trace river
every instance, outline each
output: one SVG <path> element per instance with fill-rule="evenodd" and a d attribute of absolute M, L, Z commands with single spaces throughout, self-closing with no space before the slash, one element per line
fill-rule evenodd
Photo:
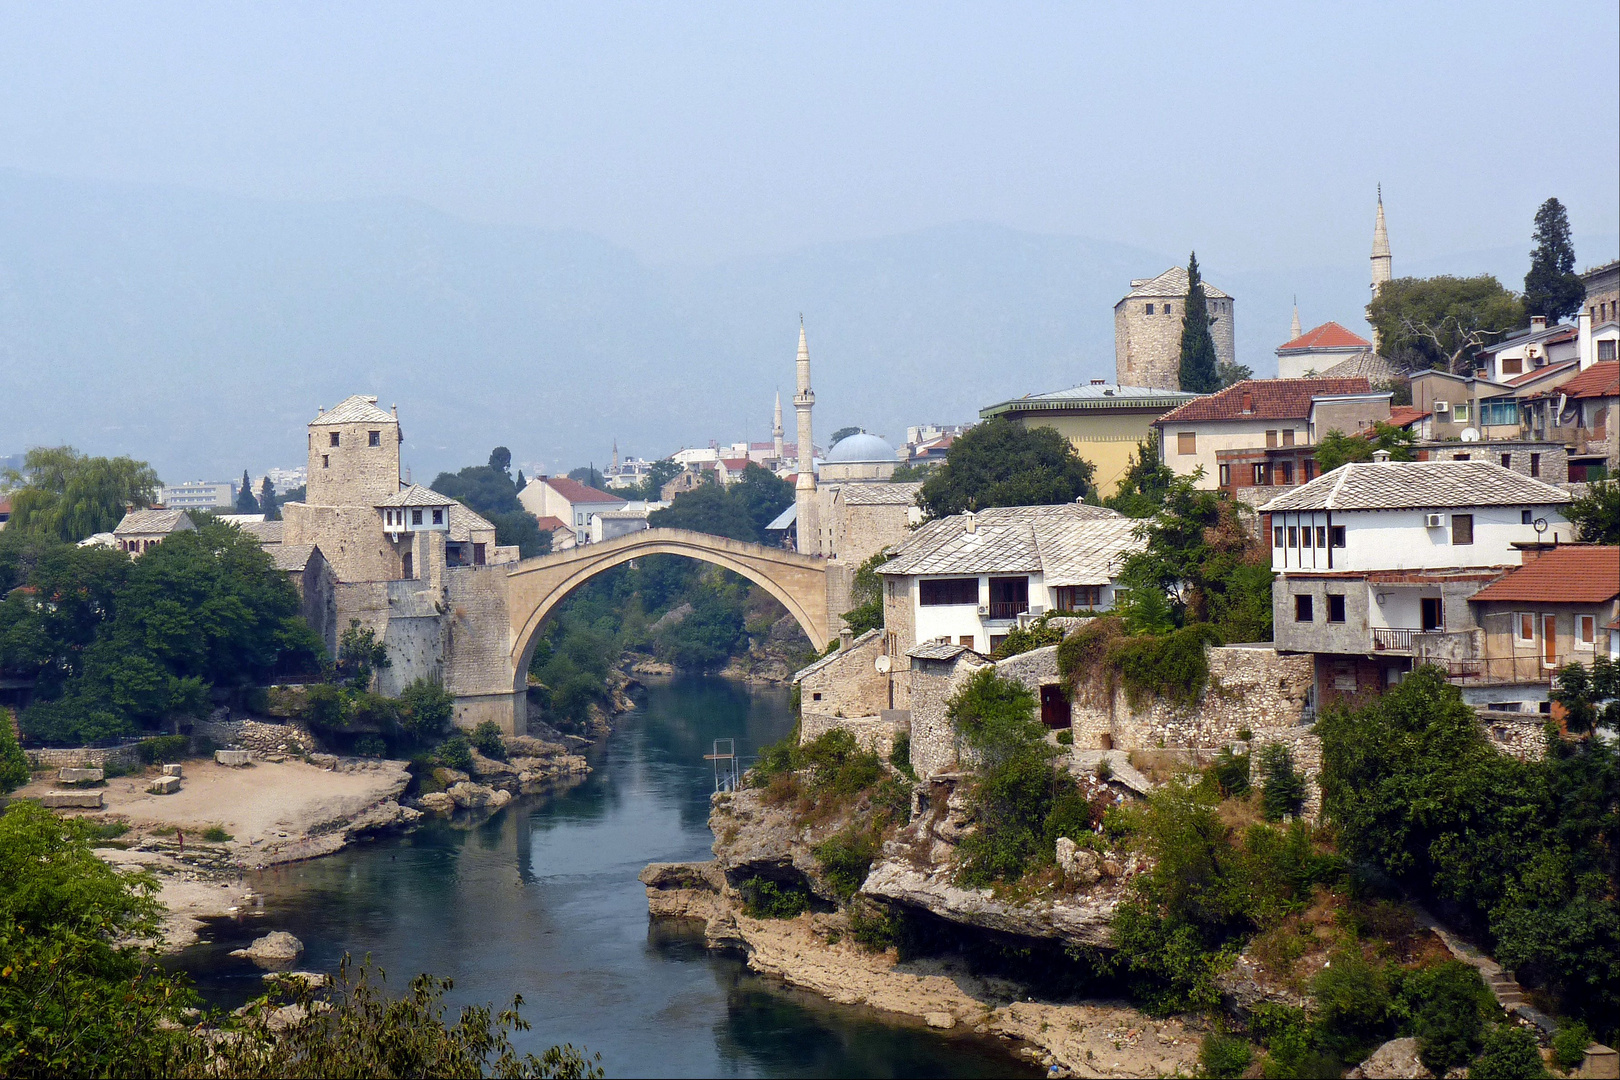
<path fill-rule="evenodd" d="M 514 1040 L 527 1051 L 565 1040 L 598 1053 L 609 1076 L 1035 1076 L 1041 1073 L 992 1040 L 937 1032 L 863 1009 L 835 1004 L 750 972 L 738 954 L 705 949 L 700 926 L 673 920 L 650 920 L 637 874 L 647 862 L 708 859 L 712 837 L 706 825 L 713 767 L 703 759 L 717 738 L 733 738 L 744 755 L 785 736 L 792 726 L 787 691 L 696 677 L 649 685 L 643 708 L 620 717 L 618 731 L 589 753 L 594 772 L 571 788 L 520 798 L 485 823 L 469 829 L 438 822 L 407 835 L 257 875 L 253 885 L 266 896 L 264 916 L 217 926 L 212 940 L 177 957 L 210 1001 L 232 1007 L 262 988 L 260 969 L 225 954 L 271 928 L 290 931 L 306 944 L 300 968 L 333 970 L 344 953 L 370 957 L 385 970 L 394 992 L 420 970 L 454 978 L 453 1003 L 505 1002 L 520 993 L 533 1031 Z"/>

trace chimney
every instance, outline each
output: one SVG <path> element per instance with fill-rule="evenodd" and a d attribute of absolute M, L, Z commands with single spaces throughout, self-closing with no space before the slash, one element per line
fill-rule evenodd
<path fill-rule="evenodd" d="M 1106 379 L 1096 378 L 1089 381 L 1091 386 L 1099 386 L 1106 385 Z"/>
<path fill-rule="evenodd" d="M 1243 414 L 1252 414 L 1254 410 L 1254 402 L 1252 392 L 1244 391 L 1241 397 L 1241 405 Z"/>
<path fill-rule="evenodd" d="M 976 514 L 969 510 L 965 515 L 965 530 L 968 534 L 972 534 L 976 533 Z"/>
<path fill-rule="evenodd" d="M 1388 462 L 1391 458 L 1391 451 L 1381 448 L 1373 451 L 1372 456 L 1373 461 L 1380 463 Z"/>
<path fill-rule="evenodd" d="M 1547 318 L 1543 315 L 1532 315 L 1530 319 L 1530 331 L 1532 334 L 1541 332 L 1545 330 L 1547 325 Z"/>
<path fill-rule="evenodd" d="M 854 638 L 853 630 L 847 626 L 842 628 L 839 633 L 839 651 L 842 652 L 846 651 L 852 647 Z"/>

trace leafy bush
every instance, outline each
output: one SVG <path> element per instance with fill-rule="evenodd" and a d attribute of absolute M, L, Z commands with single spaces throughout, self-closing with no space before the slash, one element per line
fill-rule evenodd
<path fill-rule="evenodd" d="M 436 752 L 438 758 L 446 767 L 469 773 L 473 764 L 471 748 L 465 738 L 459 734 L 450 738 L 440 745 Z"/>
<path fill-rule="evenodd" d="M 27 758 L 17 740 L 12 727 L 12 714 L 7 710 L 0 707 L 0 794 L 5 794 L 27 783 L 31 778 L 31 772 Z"/>
<path fill-rule="evenodd" d="M 1072 729 L 1060 729 L 1056 735 L 1056 741 L 1061 746 L 1073 746 L 1074 742 L 1074 737 Z"/>
<path fill-rule="evenodd" d="M 1392 998 L 1388 980 L 1383 972 L 1367 962 L 1356 952 L 1340 951 L 1331 956 L 1329 965 L 1311 982 L 1318 1008 L 1316 1018 L 1318 1044 L 1338 1061 L 1356 1062 L 1385 1039 L 1388 1032 Z"/>
<path fill-rule="evenodd" d="M 479 723 L 473 730 L 469 738 L 470 743 L 484 756 L 496 760 L 506 760 L 507 754 L 500 728 L 494 721 L 486 720 Z"/>
<path fill-rule="evenodd" d="M 328 684 L 318 684 L 307 687 L 299 715 L 308 727 L 318 732 L 330 732 L 341 728 L 346 724 L 347 698 L 339 687 Z"/>
<path fill-rule="evenodd" d="M 135 733 L 135 725 L 126 717 L 110 709 L 97 707 L 92 703 L 76 697 L 49 701 L 35 701 L 21 714 L 20 725 L 24 737 L 32 743 L 50 746 L 91 746 L 112 744 Z"/>
<path fill-rule="evenodd" d="M 353 690 L 369 691 L 376 670 L 389 667 L 391 662 L 384 642 L 378 639 L 374 628 L 362 626 L 359 619 L 351 618 L 349 627 L 343 631 L 339 642 L 337 672 Z"/>
<path fill-rule="evenodd" d="M 450 724 L 454 708 L 454 699 L 439 682 L 419 677 L 400 692 L 400 721 L 407 734 L 419 741 L 429 740 L 443 733 Z"/>
<path fill-rule="evenodd" d="M 1035 649 L 1061 643 L 1066 635 L 1063 628 L 1049 624 L 1050 612 L 1036 620 L 1028 627 L 1012 627 L 991 655 L 995 659 L 1002 659 L 1031 651 Z"/>
<path fill-rule="evenodd" d="M 865 880 L 880 849 L 879 835 L 875 830 L 852 824 L 814 847 L 813 853 L 826 876 L 829 884 L 842 901 L 848 903 Z"/>
<path fill-rule="evenodd" d="M 353 751 L 357 756 L 380 758 L 387 756 L 388 748 L 386 742 L 377 735 L 367 734 L 356 738 L 353 744 Z"/>
<path fill-rule="evenodd" d="M 857 943 L 870 950 L 880 951 L 899 944 L 902 929 L 898 924 L 896 917 L 872 904 L 857 902 L 848 906 L 847 917 L 851 936 Z"/>
<path fill-rule="evenodd" d="M 889 758 L 889 764 L 913 781 L 917 779 L 916 774 L 910 760 L 911 741 L 909 732 L 900 732 L 895 737 Z"/>
<path fill-rule="evenodd" d="M 1252 1059 L 1251 1047 L 1245 1039 L 1213 1032 L 1203 1038 L 1199 1053 L 1200 1075 L 1213 1078 L 1237 1078 L 1243 1076 Z"/>
<path fill-rule="evenodd" d="M 1228 747 L 1220 751 L 1210 769 L 1210 774 L 1223 796 L 1231 797 L 1245 795 L 1250 787 L 1250 755 L 1246 753 L 1234 754 Z"/>
<path fill-rule="evenodd" d="M 1574 1021 L 1560 1025 L 1552 1040 L 1554 1061 L 1563 1071 L 1571 1071 L 1583 1063 L 1586 1049 L 1594 1040 L 1592 1031 L 1584 1022 Z"/>
<path fill-rule="evenodd" d="M 809 909 L 809 891 L 801 885 L 789 885 L 759 877 L 752 877 L 740 883 L 738 891 L 743 900 L 745 911 L 750 917 L 758 919 L 790 919 Z"/>
<path fill-rule="evenodd" d="M 1468 1073 L 1470 1080 L 1546 1080 L 1549 1076 L 1542 1059 L 1536 1038 L 1527 1030 L 1510 1024 L 1495 1024 L 1485 1033 L 1481 1053 L 1469 1064 Z"/>
<path fill-rule="evenodd" d="M 148 765 L 171 763 L 183 761 L 190 753 L 190 738 L 182 735 L 169 735 L 143 739 L 137 745 L 137 752 L 142 762 Z"/>
<path fill-rule="evenodd" d="M 1295 769 L 1291 752 L 1284 744 L 1270 742 L 1260 750 L 1260 761 L 1263 784 L 1261 799 L 1263 813 L 1268 821 L 1280 821 L 1285 817 L 1298 815 L 1303 807 L 1306 793 L 1305 778 Z"/>
<path fill-rule="evenodd" d="M 204 841 L 219 843 L 227 842 L 233 839 L 233 835 L 219 825 L 212 825 L 203 830 L 201 836 Z"/>
<path fill-rule="evenodd" d="M 1141 635 L 1118 642 L 1110 654 L 1110 662 L 1118 671 L 1132 706 L 1140 706 L 1156 696 L 1185 707 L 1193 705 L 1207 686 L 1210 678 L 1206 646 L 1221 643 L 1220 633 L 1207 624 L 1194 624 L 1163 636 Z"/>
<path fill-rule="evenodd" d="M 795 768 L 808 771 L 810 788 L 819 794 L 842 796 L 853 795 L 877 783 L 884 775 L 881 762 L 876 754 L 861 749 L 851 733 L 836 727 L 797 749 Z"/>
<path fill-rule="evenodd" d="M 1421 1061 L 1437 1077 L 1468 1062 L 1480 1050 L 1486 1010 L 1494 1007 L 1494 999 L 1477 970 L 1460 961 L 1452 959 L 1409 980 L 1411 987 L 1409 994 L 1414 1000 L 1413 1018 Z"/>

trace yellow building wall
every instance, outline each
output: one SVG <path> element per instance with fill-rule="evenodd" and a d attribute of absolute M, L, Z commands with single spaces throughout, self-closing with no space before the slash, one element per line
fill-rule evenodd
<path fill-rule="evenodd" d="M 1154 436 L 1153 422 L 1162 414 L 1162 410 L 1111 411 L 1106 412 L 1062 414 L 1016 413 L 1008 418 L 1028 429 L 1050 427 L 1056 430 L 1074 446 L 1081 457 L 1095 466 L 1094 481 L 1100 496 L 1112 496 L 1126 473 L 1139 443 Z"/>

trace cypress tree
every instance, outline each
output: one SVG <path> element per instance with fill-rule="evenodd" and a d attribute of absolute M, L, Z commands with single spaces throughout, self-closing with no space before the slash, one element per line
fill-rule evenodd
<path fill-rule="evenodd" d="M 1217 359 L 1212 336 L 1209 329 L 1213 319 L 1208 313 L 1208 303 L 1194 251 L 1188 267 L 1189 287 L 1183 303 L 1183 328 L 1180 345 L 1179 385 L 1181 390 L 1205 394 L 1221 389 L 1222 381 L 1217 369 Z"/>
<path fill-rule="evenodd" d="M 262 482 L 259 497 L 259 505 L 265 516 L 265 520 L 270 521 L 281 520 L 273 483 L 267 475 Z"/>
<path fill-rule="evenodd" d="M 1575 256 L 1566 209 L 1556 198 L 1548 198 L 1536 212 L 1533 238 L 1536 246 L 1531 253 L 1531 265 L 1524 281 L 1524 303 L 1526 315 L 1544 315 L 1550 324 L 1578 312 L 1584 299 L 1584 285 L 1574 270 Z"/>
<path fill-rule="evenodd" d="M 251 483 L 248 473 L 244 470 L 236 505 L 236 513 L 241 514 L 253 514 L 259 512 L 259 505 L 253 494 Z"/>

